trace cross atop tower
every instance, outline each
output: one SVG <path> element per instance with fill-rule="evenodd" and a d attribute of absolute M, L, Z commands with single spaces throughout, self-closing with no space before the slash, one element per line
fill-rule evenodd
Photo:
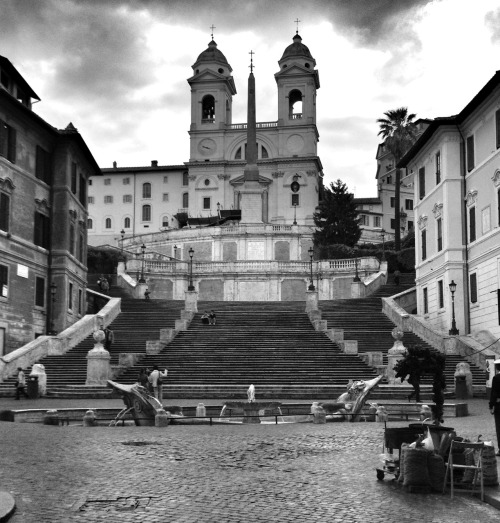
<path fill-rule="evenodd" d="M 216 27 L 215 25 L 214 27 L 213 23 L 210 27 L 211 31 L 211 38 L 213 41 L 213 32 Z"/>
<path fill-rule="evenodd" d="M 254 69 L 253 60 L 253 54 L 255 54 L 252 50 L 248 53 L 251 55 L 251 59 L 250 66 L 249 66 L 251 70 L 251 73 L 253 73 L 253 67 Z"/>
<path fill-rule="evenodd" d="M 298 18 L 293 22 L 296 23 L 297 27 L 296 30 L 296 34 L 298 34 L 299 30 L 298 32 L 299 23 L 301 22 Z"/>

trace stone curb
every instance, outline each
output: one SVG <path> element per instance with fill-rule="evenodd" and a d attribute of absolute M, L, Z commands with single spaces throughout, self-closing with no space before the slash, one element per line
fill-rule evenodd
<path fill-rule="evenodd" d="M 6 522 L 15 510 L 15 501 L 13 497 L 7 492 L 0 491 L 0 522 Z"/>

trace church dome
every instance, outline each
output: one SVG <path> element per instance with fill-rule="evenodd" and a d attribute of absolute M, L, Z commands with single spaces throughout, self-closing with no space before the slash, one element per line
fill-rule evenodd
<path fill-rule="evenodd" d="M 293 43 L 288 46 L 285 50 L 280 60 L 280 62 L 288 58 L 295 57 L 302 57 L 307 58 L 314 61 L 314 59 L 311 54 L 307 46 L 302 43 L 302 39 L 298 33 L 293 36 Z"/>
<path fill-rule="evenodd" d="M 199 55 L 193 67 L 193 68 L 203 63 L 215 63 L 227 66 L 231 72 L 232 70 L 226 58 L 222 52 L 218 50 L 216 42 L 213 40 L 208 44 L 208 48 Z"/>

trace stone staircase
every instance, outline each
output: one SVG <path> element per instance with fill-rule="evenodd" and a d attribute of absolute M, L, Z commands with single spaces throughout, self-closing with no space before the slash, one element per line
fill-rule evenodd
<path fill-rule="evenodd" d="M 247 386 L 254 384 L 259 398 L 315 399 L 336 398 L 344 391 L 349 380 L 370 379 L 376 376 L 376 371 L 365 364 L 360 356 L 344 354 L 324 333 L 315 331 L 306 313 L 304 302 L 199 302 L 197 313 L 186 331 L 181 331 L 160 354 L 146 355 L 146 340 L 159 340 L 161 328 L 173 328 L 184 307 L 184 301 L 148 300 L 134 300 L 125 295 L 115 286 L 110 294 L 122 298 L 122 312 L 111 325 L 116 337 L 111 350 L 111 364 L 117 364 L 119 353 L 143 353 L 143 357 L 137 364 L 123 372 L 116 380 L 123 383 L 135 383 L 141 367 L 151 368 L 155 365 L 169 370 L 165 393 L 165 397 L 218 398 L 246 397 Z M 358 340 L 359 355 L 369 351 L 387 352 L 394 342 L 391 333 L 394 326 L 381 311 L 381 297 L 394 295 L 414 285 L 413 275 L 403 275 L 400 287 L 390 283 L 368 298 L 356 300 L 321 301 L 322 318 L 328 321 L 328 328 L 344 328 L 344 338 Z M 90 337 L 64 355 L 47 357 L 39 361 L 46 367 L 49 395 L 72 398 L 106 397 L 112 393 L 107 387 L 86 387 L 87 353 L 93 348 L 94 340 Z M 381 385 L 373 396 L 380 398 L 404 398 L 410 389 Z M 448 356 L 446 372 L 449 390 L 453 391 L 453 376 L 459 357 Z M 202 311 L 214 309 L 217 314 L 217 326 L 201 325 Z M 0 396 L 13 396 L 15 378 L 0 384 Z M 403 342 L 407 347 L 426 344 L 413 334 L 406 332 Z M 474 383 L 484 385 L 484 372 L 471 365 Z M 424 378 L 422 385 L 423 397 L 430 400 L 430 379 Z"/>

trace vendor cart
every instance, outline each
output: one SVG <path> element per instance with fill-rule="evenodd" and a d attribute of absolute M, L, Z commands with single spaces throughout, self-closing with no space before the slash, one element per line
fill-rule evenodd
<path fill-rule="evenodd" d="M 399 468 L 401 445 L 404 443 L 412 443 L 418 439 L 419 435 L 424 434 L 425 432 L 422 425 L 414 424 L 416 426 L 388 428 L 386 422 L 385 425 L 383 447 L 383 452 L 387 457 L 382 466 L 376 468 L 377 480 L 383 480 L 386 474 L 393 476 L 392 480 L 399 476 Z M 394 455 L 394 449 L 398 449 L 398 454 L 396 458 Z"/>

